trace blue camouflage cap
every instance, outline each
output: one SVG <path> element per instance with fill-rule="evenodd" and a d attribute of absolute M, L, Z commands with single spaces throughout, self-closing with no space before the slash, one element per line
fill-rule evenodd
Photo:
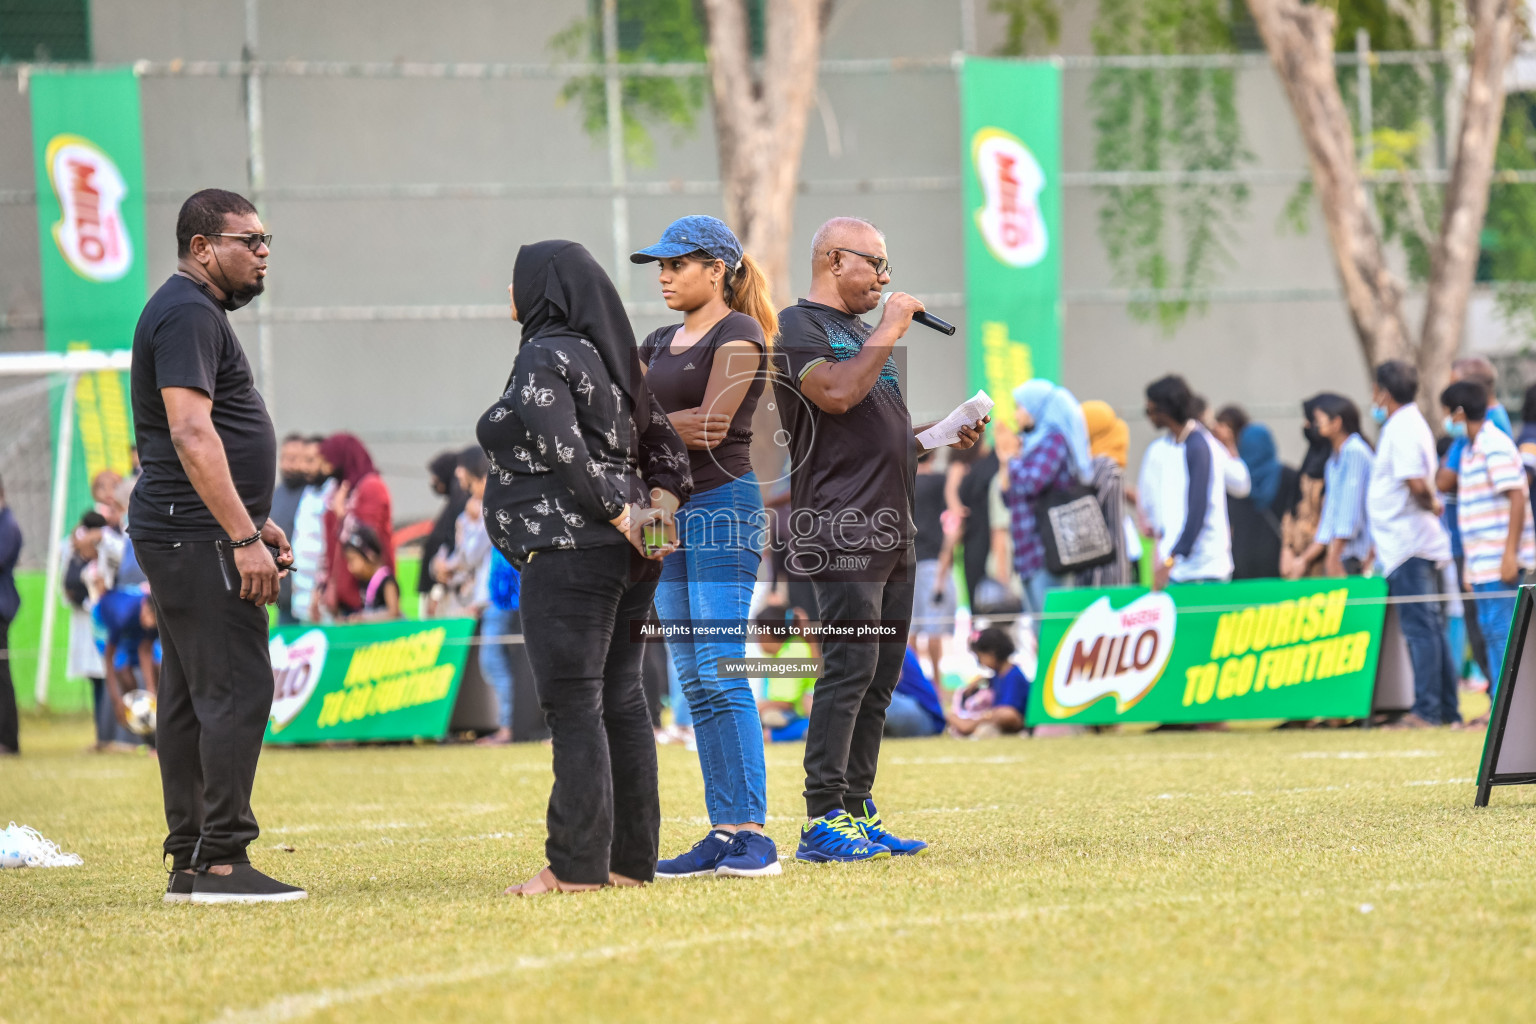
<path fill-rule="evenodd" d="M 640 264 L 663 259 L 671 259 L 700 251 L 725 262 L 728 268 L 735 270 L 740 263 L 743 253 L 741 244 L 730 228 L 718 218 L 702 215 L 690 215 L 678 219 L 668 226 L 657 243 L 633 253 L 630 258 L 632 263 Z"/>

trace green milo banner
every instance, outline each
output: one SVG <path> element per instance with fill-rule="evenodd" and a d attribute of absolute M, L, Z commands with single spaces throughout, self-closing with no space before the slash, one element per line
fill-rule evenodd
<path fill-rule="evenodd" d="M 992 419 L 1012 426 L 1012 389 L 1033 376 L 1061 380 L 1060 332 L 1061 224 L 1060 151 L 1061 71 L 1055 63 L 966 58 L 963 69 L 961 94 L 969 387 L 985 389 L 996 404 Z"/>
<path fill-rule="evenodd" d="M 1265 580 L 1172 586 L 1164 593 L 1132 588 L 1057 590 L 1048 593 L 1040 644 L 1040 666 L 1029 699 L 1027 724 L 1181 723 L 1252 719 L 1364 718 L 1371 713 L 1386 607 L 1386 581 L 1352 577 L 1295 581 Z"/>
<path fill-rule="evenodd" d="M 274 676 L 274 702 L 264 741 L 275 744 L 310 744 L 337 741 L 376 741 L 439 738 L 446 735 L 475 625 L 471 618 L 329 626 L 285 626 L 275 630 L 269 645 Z"/>
<path fill-rule="evenodd" d="M 139 87 L 131 69 L 104 71 L 37 71 L 28 77 L 34 148 L 44 326 L 49 351 L 131 348 L 133 331 L 146 299 L 144 190 Z M 88 481 L 105 468 L 126 476 L 131 470 L 132 435 L 126 373 L 107 371 L 82 376 L 77 384 L 75 437 L 69 505 L 70 519 L 88 504 Z M 55 437 L 61 390 L 54 388 Z"/>

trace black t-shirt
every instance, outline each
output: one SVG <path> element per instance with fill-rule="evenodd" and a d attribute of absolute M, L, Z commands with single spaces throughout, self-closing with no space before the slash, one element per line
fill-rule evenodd
<path fill-rule="evenodd" d="M 916 533 L 914 556 L 916 561 L 935 560 L 939 558 L 943 542 L 942 514 L 946 506 L 945 491 L 946 475 L 942 472 L 917 473 L 915 480 L 915 525 Z"/>
<path fill-rule="evenodd" d="M 859 403 L 841 415 L 827 413 L 799 391 L 804 376 L 823 362 L 841 362 L 857 355 L 874 329 L 856 316 L 804 299 L 780 313 L 781 333 L 773 360 L 778 411 L 791 448 L 791 568 L 813 575 L 820 570 L 822 557 L 833 552 L 902 550 L 911 544 L 913 484 L 917 447 L 894 356 L 888 358 L 874 385 Z"/>
<path fill-rule="evenodd" d="M 364 584 L 360 582 L 359 589 L 363 592 L 364 598 L 363 610 L 367 611 L 380 610 L 387 610 L 388 605 L 386 592 L 390 586 L 394 586 L 398 595 L 398 582 L 393 574 L 388 572 L 386 567 L 383 577 Z"/>
<path fill-rule="evenodd" d="M 226 535 L 191 484 L 171 439 L 161 388 L 182 387 L 200 390 L 212 399 L 212 423 L 223 444 L 234 486 L 254 524 L 260 526 L 268 517 L 275 485 L 276 439 L 273 425 L 255 385 L 250 365 L 223 309 L 195 281 L 175 274 L 147 301 L 134 333 L 131 387 L 135 435 L 143 472 L 131 497 L 130 518 L 132 536 L 179 540 L 217 539 Z"/>
<path fill-rule="evenodd" d="M 641 343 L 640 358 L 647 368 L 646 384 L 667 413 L 698 407 L 703 401 L 719 345 L 743 339 L 758 345 L 758 355 L 726 368 L 731 379 L 748 378 L 746 393 L 732 419 L 725 438 L 714 449 L 688 450 L 695 494 L 726 484 L 751 472 L 751 423 L 764 383 L 761 354 L 766 348 L 761 327 L 751 316 L 732 310 L 698 341 L 682 352 L 672 353 L 671 342 L 682 325 L 672 325 L 655 330 Z"/>

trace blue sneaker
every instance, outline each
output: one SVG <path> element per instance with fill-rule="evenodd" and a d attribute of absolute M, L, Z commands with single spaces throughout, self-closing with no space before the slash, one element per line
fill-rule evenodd
<path fill-rule="evenodd" d="M 734 848 L 734 834 L 716 828 L 687 852 L 675 858 L 659 861 L 655 874 L 658 880 L 670 880 L 714 875 L 718 866 L 731 854 Z"/>
<path fill-rule="evenodd" d="M 795 856 L 797 860 L 816 863 L 864 861 L 891 857 L 890 849 L 869 839 L 845 810 L 837 809 L 802 826 L 801 839 Z"/>
<path fill-rule="evenodd" d="M 776 845 L 773 840 L 760 832 L 740 829 L 733 837 L 732 848 L 715 870 L 716 876 L 745 877 L 761 877 L 776 876 L 782 874 L 782 867 L 778 859 Z"/>
<path fill-rule="evenodd" d="M 918 854 L 927 849 L 928 845 L 925 841 L 912 839 L 902 839 L 892 834 L 884 828 L 877 810 L 872 800 L 865 800 L 864 805 L 864 815 L 853 819 L 866 837 L 871 841 L 889 849 L 892 854 L 898 856 Z"/>

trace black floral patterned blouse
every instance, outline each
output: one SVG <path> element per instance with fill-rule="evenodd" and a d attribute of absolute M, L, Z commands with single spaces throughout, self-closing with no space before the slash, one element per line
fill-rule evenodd
<path fill-rule="evenodd" d="M 648 506 L 650 488 L 664 488 L 686 501 L 692 489 L 687 449 L 647 388 L 639 392 L 648 409 L 636 416 L 629 399 L 612 378 L 593 343 L 568 335 L 547 335 L 526 341 L 518 351 L 509 388 L 477 423 L 477 438 L 492 462 L 484 499 L 487 525 L 494 544 L 520 568 L 531 552 L 543 549 L 571 549 L 627 543 L 608 521 L 622 512 L 626 501 Z"/>

